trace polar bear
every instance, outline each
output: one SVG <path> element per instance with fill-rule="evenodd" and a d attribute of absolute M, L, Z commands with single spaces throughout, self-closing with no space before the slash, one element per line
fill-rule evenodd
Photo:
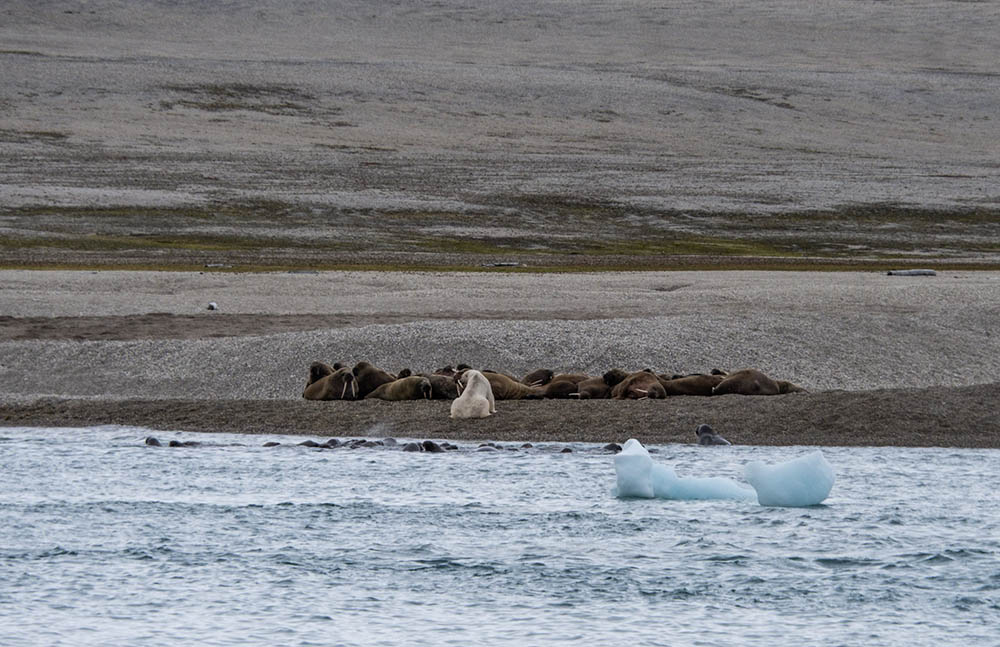
<path fill-rule="evenodd" d="M 495 401 L 490 383 L 482 373 L 476 370 L 467 370 L 457 379 L 460 392 L 459 397 L 452 402 L 450 418 L 484 418 L 495 412 Z"/>

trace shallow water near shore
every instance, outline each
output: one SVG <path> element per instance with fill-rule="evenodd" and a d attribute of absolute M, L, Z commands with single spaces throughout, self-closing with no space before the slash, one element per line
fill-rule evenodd
<path fill-rule="evenodd" d="M 159 440 L 200 440 L 201 447 L 149 447 L 142 442 L 151 432 L 139 428 L 101 427 L 84 429 L 0 428 L 0 599 L 4 608 L 0 640 L 5 645 L 220 645 L 271 644 L 397 645 L 562 643 L 651 645 L 684 644 L 796 645 L 807 643 L 889 645 L 995 644 L 1000 610 L 1000 508 L 996 504 L 1000 451 L 894 448 L 823 448 L 837 476 L 831 495 L 822 506 L 792 509 L 729 501 L 617 500 L 612 455 L 590 444 L 548 445 L 481 453 L 473 442 L 445 454 L 413 454 L 390 448 L 318 449 L 296 446 L 301 438 L 155 432 Z M 653 455 L 683 476 L 727 476 L 741 481 L 747 461 L 783 462 L 813 448 L 664 445 Z"/>

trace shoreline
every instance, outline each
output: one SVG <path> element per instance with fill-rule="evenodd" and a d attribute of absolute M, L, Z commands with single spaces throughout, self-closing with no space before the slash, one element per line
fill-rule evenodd
<path fill-rule="evenodd" d="M 450 421 L 448 401 L 385 402 L 381 401 L 229 400 L 177 400 L 40 398 L 34 401 L 0 404 L 0 426 L 72 427 L 110 425 L 136 426 L 158 431 L 259 434 L 287 434 L 292 436 L 439 439 L 456 441 L 621 443 L 633 437 L 648 445 L 697 442 L 693 429 L 706 422 L 734 444 L 778 446 L 878 446 L 1000 449 L 1000 424 L 991 405 L 1000 399 L 1000 382 L 970 386 L 838 391 L 770 396 L 671 397 L 665 400 L 629 401 L 498 401 L 498 414 L 482 420 Z"/>
<path fill-rule="evenodd" d="M 211 275 L 174 273 L 0 272 L 0 423 L 4 426 L 82 426 L 118 424 L 161 430 L 290 434 L 321 437 L 396 437 L 507 442 L 622 442 L 634 436 L 646 444 L 694 443 L 696 425 L 706 423 L 735 444 L 756 445 L 1000 447 L 1000 423 L 995 414 L 1000 395 L 1000 339 L 993 331 L 1000 301 L 1000 273 L 942 272 L 935 277 L 894 277 L 864 273 L 610 273 L 581 275 L 348 273 Z M 681 374 L 753 367 L 806 388 L 810 393 L 779 396 L 678 397 L 647 401 L 500 401 L 497 416 L 479 421 L 451 422 L 447 402 L 307 402 L 300 397 L 312 361 L 351 365 L 363 359 L 392 372 L 407 368 L 419 372 L 460 363 L 522 375 L 539 368 L 600 375 L 611 367 Z"/>

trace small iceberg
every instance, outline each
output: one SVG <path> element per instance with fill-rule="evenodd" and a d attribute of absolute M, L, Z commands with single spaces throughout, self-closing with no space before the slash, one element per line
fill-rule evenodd
<path fill-rule="evenodd" d="M 623 498 L 658 498 L 680 500 L 698 500 L 721 499 L 753 500 L 756 495 L 752 489 L 741 485 L 731 479 L 720 477 L 679 477 L 672 467 L 654 463 L 647 450 L 635 439 L 631 439 L 624 444 L 621 452 L 614 457 L 617 480 L 617 496 Z"/>
<path fill-rule="evenodd" d="M 756 496 L 754 490 L 726 477 L 679 477 L 671 466 L 655 464 L 652 469 L 652 483 L 655 496 L 659 498 L 679 500 L 711 500 L 718 499 L 741 500 L 754 500 Z"/>
<path fill-rule="evenodd" d="M 765 506 L 777 506 L 800 507 L 817 505 L 828 497 L 834 483 L 834 475 L 832 467 L 820 450 L 779 464 L 769 465 L 756 461 L 747 464 L 745 468 L 745 478 L 756 490 L 759 503 Z"/>
<path fill-rule="evenodd" d="M 617 481 L 616 495 L 621 498 L 654 498 L 652 484 L 651 473 L 653 462 L 648 452 L 637 439 L 630 439 L 622 447 L 622 449 L 614 458 Z"/>
<path fill-rule="evenodd" d="M 645 447 L 636 439 L 629 439 L 614 458 L 617 482 L 615 493 L 619 498 L 658 498 L 676 500 L 757 500 L 760 505 L 797 507 L 816 505 L 826 499 L 832 488 L 834 480 L 833 469 L 820 450 L 779 464 L 769 465 L 756 461 L 747 464 L 743 473 L 752 488 L 725 477 L 679 477 L 672 467 L 654 462 Z"/>

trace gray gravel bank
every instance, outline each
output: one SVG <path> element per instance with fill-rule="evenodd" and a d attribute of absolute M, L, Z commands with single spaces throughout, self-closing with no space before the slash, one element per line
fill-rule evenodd
<path fill-rule="evenodd" d="M 1000 340 L 993 329 L 1000 316 L 1000 275 L 993 273 L 944 273 L 934 277 L 896 277 L 859 273 L 637 273 L 572 275 L 335 273 L 244 275 L 121 272 L 0 272 L 0 311 L 20 316 L 118 316 L 145 312 L 202 313 L 210 300 L 227 313 L 347 313 L 359 324 L 283 334 L 186 340 L 90 341 L 12 341 L 0 343 L 3 398 L 21 401 L 39 396 L 114 398 L 296 399 L 300 396 L 310 361 L 351 362 L 366 359 L 393 371 L 407 367 L 421 371 L 459 362 L 520 374 L 539 367 L 596 372 L 615 366 L 682 373 L 753 366 L 813 390 L 961 386 L 995 381 L 1000 369 Z M 406 323 L 364 324 L 382 314 L 412 316 Z"/>

